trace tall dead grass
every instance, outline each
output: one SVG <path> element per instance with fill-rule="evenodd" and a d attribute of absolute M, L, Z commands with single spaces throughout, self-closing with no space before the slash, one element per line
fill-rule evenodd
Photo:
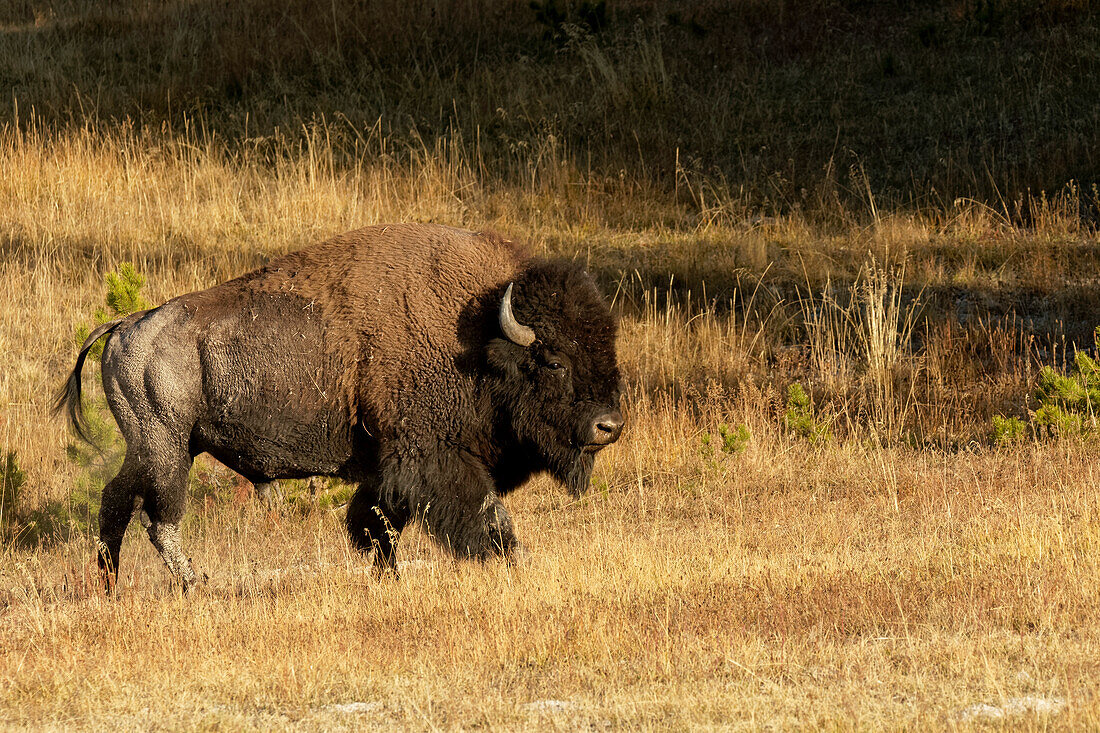
<path fill-rule="evenodd" d="M 343 538 L 338 512 L 296 517 L 267 512 L 252 504 L 197 507 L 184 532 L 188 549 L 211 581 L 184 599 L 174 593 L 150 545 L 138 532 L 127 539 L 120 599 L 100 598 L 90 543 L 72 542 L 45 552 L 19 554 L 3 566 L 0 672 L 6 720 L 28 726 L 406 727 L 426 729 L 490 725 L 517 728 L 616 726 L 635 728 L 761 726 L 971 726 L 966 709 L 1029 697 L 1060 701 L 1056 719 L 1034 713 L 1012 721 L 1023 727 L 1096 725 L 1095 664 L 1098 520 L 1093 456 L 1073 445 L 1030 445 L 1016 451 L 972 451 L 951 455 L 846 443 L 823 451 L 778 430 L 758 393 L 702 397 L 688 413 L 669 396 L 644 398 L 631 414 L 631 435 L 602 458 L 597 472 L 607 487 L 576 503 L 543 480 L 508 500 L 535 556 L 524 566 L 455 564 L 416 531 L 403 539 L 401 582 L 375 584 Z M 698 427 L 722 420 L 749 424 L 754 438 L 745 452 L 714 462 L 698 452 Z"/>
<path fill-rule="evenodd" d="M 841 393 L 857 386 L 862 395 L 856 410 L 865 409 L 871 425 L 888 441 L 895 441 L 912 417 L 913 401 L 918 364 L 912 345 L 912 338 L 919 314 L 919 294 L 915 297 L 904 297 L 904 265 L 890 269 L 872 258 L 847 288 L 836 288 L 828 280 L 820 296 L 814 296 L 812 289 L 798 299 L 808 339 L 809 360 L 818 379 L 833 392 Z"/>
<path fill-rule="evenodd" d="M 839 234 L 797 218 L 721 222 L 631 179 L 608 179 L 576 169 L 561 149 L 550 146 L 517 186 L 502 184 L 480 167 L 478 149 L 464 147 L 461 135 L 398 150 L 377 128 L 349 138 L 344 123 L 308 128 L 303 135 L 258 141 L 252 150 L 229 148 L 190 124 L 181 132 L 115 127 L 61 132 L 32 124 L 0 129 L 0 263 L 9 295 L 0 338 L 12 359 L 1 375 L 5 443 L 45 470 L 36 485 L 60 489 L 64 475 L 61 440 L 43 442 L 44 398 L 71 357 L 71 331 L 99 303 L 102 274 L 129 260 L 148 276 L 147 299 L 154 302 L 234 276 L 282 252 L 357 226 L 388 220 L 436 221 L 502 230 L 529 240 L 538 253 L 579 258 L 600 278 L 625 322 L 623 358 L 638 396 L 668 391 L 679 399 L 718 386 L 727 389 L 803 382 L 853 437 L 874 428 L 890 443 L 903 439 L 953 446 L 983 437 L 992 413 L 1022 410 L 1037 364 L 1071 356 L 1076 334 L 1091 335 L 1087 258 L 1097 256 L 1088 231 L 1067 232 L 1060 223 L 1030 232 L 1010 227 L 989 208 L 960 204 L 949 212 L 878 215 L 872 224 Z M 1082 316 L 1066 320 L 1071 307 Z"/>
<path fill-rule="evenodd" d="M 147 277 L 151 303 L 236 275 L 281 252 L 375 220 L 434 220 L 526 236 L 538 253 L 581 259 L 600 279 L 622 320 L 620 354 L 629 387 L 628 434 L 602 456 L 590 495 L 574 502 L 542 479 L 509 501 L 535 557 L 525 567 L 455 565 L 415 531 L 402 542 L 403 581 L 378 585 L 368 580 L 340 530 L 339 509 L 275 512 L 232 500 L 195 502 L 184 533 L 188 551 L 212 580 L 194 596 L 177 598 L 145 537 L 134 531 L 125 545 L 121 599 L 106 601 L 97 594 L 90 537 L 79 534 L 40 548 L 0 547 L 0 708 L 6 721 L 30 727 L 508 727 L 923 726 L 962 725 L 967 706 L 1030 695 L 1069 701 L 1058 723 L 1095 726 L 1096 548 L 1095 447 L 1075 440 L 992 450 L 985 436 L 991 411 L 1024 406 L 1036 364 L 1052 357 L 1037 322 L 1001 317 L 977 301 L 1006 279 L 1044 289 L 1081 275 L 1055 253 L 1088 251 L 1091 234 L 1011 229 L 984 208 L 891 215 L 839 233 L 799 217 L 746 221 L 711 216 L 639 182 L 581 172 L 553 145 L 518 185 L 503 184 L 482 170 L 477 152 L 452 138 L 396 152 L 381 131 L 351 142 L 325 127 L 235 150 L 202 133 L 110 128 L 63 132 L 32 126 L 0 129 L 0 285 L 8 295 L 0 314 L 0 439 L 28 471 L 27 501 L 67 501 L 77 468 L 66 458 L 67 434 L 47 417 L 48 398 L 73 359 L 73 330 L 101 303 L 103 273 L 131 260 Z M 804 382 L 838 439 L 814 446 L 784 427 L 785 387 Z M 743 450 L 727 453 L 703 442 L 722 425 L 744 426 L 750 436 Z M 962 262 L 974 304 L 966 319 L 942 287 L 956 287 Z M 864 264 L 888 250 L 895 268 Z M 348 144 L 360 163 L 339 165 Z M 1048 253 L 1041 267 L 1024 256 Z"/>

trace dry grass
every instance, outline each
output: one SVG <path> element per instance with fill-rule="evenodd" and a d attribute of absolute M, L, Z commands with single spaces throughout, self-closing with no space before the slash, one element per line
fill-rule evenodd
<path fill-rule="evenodd" d="M 608 30 L 553 41 L 522 2 L 333 2 L 325 14 L 309 2 L 167 3 L 62 1 L 0 7 L 0 77 L 14 82 L 13 105 L 0 112 L 0 441 L 28 473 L 20 508 L 69 505 L 81 471 L 66 457 L 67 434 L 47 416 L 50 397 L 74 359 L 73 331 L 102 303 L 104 274 L 129 260 L 149 279 L 144 296 L 155 303 L 249 270 L 272 256 L 357 226 L 383 221 L 437 221 L 526 237 L 537 252 L 584 260 L 623 317 L 620 356 L 630 389 L 627 434 L 601 457 L 591 493 L 577 502 L 543 479 L 507 500 L 533 556 L 524 566 L 455 564 L 415 530 L 401 543 L 402 580 L 374 583 L 343 537 L 340 508 L 271 510 L 206 489 L 228 473 L 204 465 L 183 540 L 209 583 L 181 598 L 139 529 L 126 538 L 119 598 L 103 599 L 94 580 L 91 536 L 79 530 L 36 546 L 9 539 L 0 545 L 0 724 L 37 729 L 636 728 L 1100 728 L 1100 498 L 1096 438 L 991 447 L 992 414 L 1025 415 L 1039 364 L 1063 365 L 1088 339 L 1100 313 L 1095 205 L 1095 24 L 1071 2 L 909 4 L 901 12 L 855 3 L 687 3 L 674 19 L 663 2 L 620 2 Z M 786 427 L 786 386 L 804 383 L 833 439 L 813 446 Z M 751 436 L 742 452 L 723 452 L 718 426 L 744 426 Z M 980 704 L 1003 706 L 1005 719 L 982 717 Z"/>
<path fill-rule="evenodd" d="M 600 460 L 595 489 L 579 503 L 541 480 L 509 502 L 535 555 L 525 566 L 456 565 L 415 532 L 402 544 L 403 580 L 374 584 L 342 536 L 339 512 L 267 513 L 250 503 L 198 503 L 184 532 L 188 549 L 210 582 L 186 599 L 177 596 L 147 541 L 136 529 L 126 541 L 120 599 L 102 599 L 91 576 L 92 546 L 86 535 L 31 550 L 7 545 L 0 558 L 0 712 L 8 725 L 42 728 L 378 728 L 970 727 L 986 720 L 964 714 L 971 705 L 1033 699 L 1065 701 L 1064 711 L 1015 715 L 1013 725 L 1100 726 L 1099 666 L 1100 510 L 1095 443 L 1067 441 L 1004 450 L 909 448 L 880 434 L 873 413 L 885 372 L 908 364 L 941 394 L 984 405 L 951 417 L 949 400 L 932 417 L 957 435 L 982 435 L 1000 393 L 1022 400 L 1033 374 L 1028 346 L 1007 320 L 966 325 L 930 318 L 922 347 L 888 335 L 909 323 L 905 302 L 882 283 L 833 292 L 834 317 L 865 318 L 875 302 L 884 332 L 851 323 L 852 344 L 806 354 L 797 323 L 814 309 L 787 296 L 857 272 L 866 252 L 904 252 L 906 287 L 932 287 L 940 275 L 928 263 L 952 241 L 957 257 L 979 256 L 966 231 L 1010 253 L 1059 247 L 1057 236 L 1007 229 L 975 209 L 947 219 L 886 218 L 881 225 L 828 238 L 797 218 L 746 226 L 703 221 L 700 229 L 610 226 L 597 182 L 565 172 L 515 188 L 488 186 L 462 152 L 434 148 L 408 164 L 365 155 L 361 169 L 343 172 L 326 162 L 326 144 L 289 151 L 270 167 L 194 138 L 89 131 L 51 138 L 7 130 L 0 139 L 0 224 L 5 232 L 0 281 L 11 296 L 0 316 L 7 367 L 0 375 L 1 435 L 28 471 L 28 502 L 65 499 L 76 470 L 64 457 L 65 432 L 45 416 L 49 395 L 73 358 L 72 332 L 102 298 L 102 272 L 130 259 L 148 276 L 150 301 L 208 285 L 309 240 L 372 221 L 434 219 L 528 233 L 537 248 L 588 259 L 623 313 L 622 360 L 632 386 L 629 434 Z M 816 449 L 784 429 L 782 388 L 796 376 L 814 387 L 843 439 Z M 721 424 L 745 424 L 753 435 L 744 453 L 704 455 L 702 437 Z M 703 290 L 707 271 L 716 277 L 727 305 Z"/>
<path fill-rule="evenodd" d="M 4 717 L 9 723 L 58 727 L 409 727 L 413 728 L 632 727 L 969 727 L 960 712 L 974 704 L 1034 696 L 1068 701 L 1058 727 L 1093 727 L 1100 723 L 1097 676 L 1100 515 L 1095 457 L 1071 445 L 949 455 L 843 446 L 819 453 L 769 430 L 753 397 L 708 402 L 702 418 L 750 421 L 757 438 L 745 453 L 713 466 L 698 457 L 697 423 L 658 404 L 635 409 L 632 435 L 599 466 L 608 489 L 574 504 L 543 480 L 509 502 L 536 556 L 523 567 L 455 565 L 419 535 L 407 538 L 400 554 L 406 568 L 401 582 L 373 584 L 342 537 L 338 514 L 317 513 L 303 519 L 264 513 L 253 504 L 201 511 L 185 531 L 190 551 L 211 582 L 186 598 L 176 596 L 147 540 L 130 536 L 120 599 L 104 600 L 89 577 L 93 558 L 87 541 L 15 557 L 2 573 L 4 616 L 0 639 Z M 342 713 L 335 705 L 370 702 L 359 714 Z M 1024 716 L 1013 723 L 1040 726 L 1047 718 Z M 565 701 L 558 711 L 531 704 L 546 700 Z"/>

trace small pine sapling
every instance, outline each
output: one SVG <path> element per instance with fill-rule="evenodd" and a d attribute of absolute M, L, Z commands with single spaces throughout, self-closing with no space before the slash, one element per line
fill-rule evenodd
<path fill-rule="evenodd" d="M 1065 437 L 1093 435 L 1097 432 L 1100 409 L 1100 364 L 1085 351 L 1078 351 L 1075 356 L 1073 371 L 1066 376 L 1047 364 L 1040 371 L 1033 396 L 1039 406 L 1030 413 L 1030 425 L 1036 437 Z M 993 440 L 998 445 L 1011 443 L 1023 436 L 1026 426 L 1023 420 L 995 415 L 993 419 Z M 1094 330 L 1095 351 L 1100 354 L 1100 326 Z"/>
<path fill-rule="evenodd" d="M 1018 442 L 1023 439 L 1027 431 L 1027 425 L 1024 421 L 1017 417 L 1005 417 L 1001 415 L 993 415 L 993 440 L 996 445 L 1003 446 L 1012 444 Z"/>
<path fill-rule="evenodd" d="M 20 469 L 15 451 L 8 451 L 0 465 L 0 533 L 6 538 L 10 536 L 17 523 L 17 511 L 21 491 L 26 479 L 25 473 Z"/>
<path fill-rule="evenodd" d="M 723 423 L 718 425 L 718 435 L 704 433 L 701 437 L 700 454 L 705 459 L 715 458 L 716 443 L 721 452 L 730 455 L 736 455 L 743 452 L 751 439 L 751 434 L 746 425 L 739 424 L 731 428 L 728 424 Z"/>
<path fill-rule="evenodd" d="M 105 297 L 105 306 L 98 307 L 93 315 L 93 325 L 82 324 L 76 329 L 75 338 L 78 348 L 86 340 L 93 328 L 108 322 L 148 308 L 149 306 L 141 294 L 141 290 L 145 283 L 145 277 L 137 272 L 132 263 L 124 262 L 119 264 L 117 271 L 107 273 L 105 277 L 106 292 Z M 104 341 L 100 339 L 88 354 L 94 361 L 101 357 Z"/>
<path fill-rule="evenodd" d="M 830 440 L 831 434 L 828 424 L 816 418 L 814 408 L 810 396 L 799 383 L 793 383 L 788 388 L 788 398 L 785 422 L 788 428 L 797 435 L 804 438 L 814 445 L 824 444 Z"/>

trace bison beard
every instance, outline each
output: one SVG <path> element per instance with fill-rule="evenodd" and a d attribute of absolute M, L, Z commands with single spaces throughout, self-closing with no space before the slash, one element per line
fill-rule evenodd
<path fill-rule="evenodd" d="M 121 539 L 139 501 L 148 518 L 147 531 L 174 578 L 186 587 L 197 577 L 180 546 L 180 525 L 186 505 L 188 473 L 194 456 L 206 451 L 255 483 L 326 474 L 359 484 L 345 517 L 354 546 L 372 554 L 376 571 L 394 570 L 396 539 L 409 521 L 423 522 L 430 534 L 460 557 L 507 556 L 521 548 L 501 497 L 545 469 L 578 497 L 587 488 L 597 452 L 617 439 L 622 428 L 614 319 L 590 276 L 574 264 L 530 259 L 519 246 L 498 237 L 432 225 L 405 224 L 364 228 L 279 258 L 263 268 L 207 290 L 182 295 L 161 306 L 96 328 L 83 346 L 56 406 L 80 432 L 80 370 L 95 340 L 107 336 L 102 359 L 103 389 L 128 446 L 123 467 L 104 489 L 100 511 L 99 562 L 109 586 L 117 574 Z"/>
<path fill-rule="evenodd" d="M 587 489 L 590 483 L 592 471 L 594 467 L 595 453 L 582 451 L 577 454 L 563 480 L 569 492 L 576 498 L 580 498 Z"/>

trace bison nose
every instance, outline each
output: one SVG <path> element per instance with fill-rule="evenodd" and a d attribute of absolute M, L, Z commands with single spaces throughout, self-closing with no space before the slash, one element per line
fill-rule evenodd
<path fill-rule="evenodd" d="M 593 424 L 593 432 L 591 444 L 597 446 L 609 445 L 617 440 L 621 434 L 624 422 L 624 418 L 619 410 L 613 410 L 597 417 Z"/>

